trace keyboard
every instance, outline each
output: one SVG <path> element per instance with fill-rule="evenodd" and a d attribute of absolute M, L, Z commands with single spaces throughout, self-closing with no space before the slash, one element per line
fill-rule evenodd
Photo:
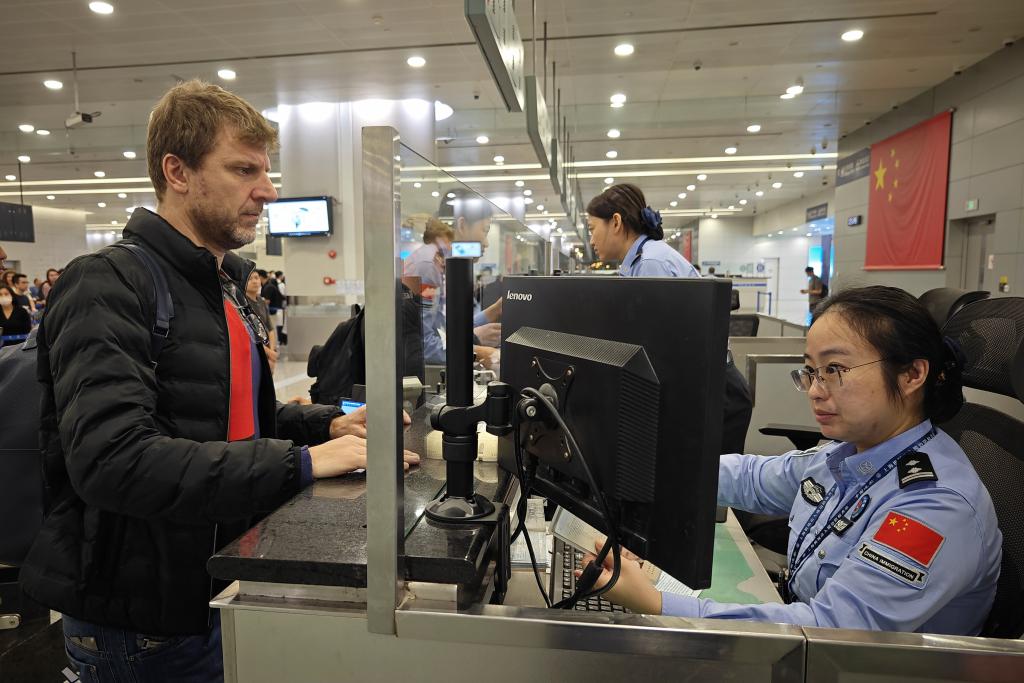
<path fill-rule="evenodd" d="M 584 569 L 583 553 L 555 536 L 554 541 L 549 592 L 553 603 L 572 596 L 576 588 L 576 578 L 574 571 Z M 579 601 L 573 608 L 578 611 L 611 612 L 618 612 L 625 613 L 630 610 L 610 602 L 601 596 Z"/>

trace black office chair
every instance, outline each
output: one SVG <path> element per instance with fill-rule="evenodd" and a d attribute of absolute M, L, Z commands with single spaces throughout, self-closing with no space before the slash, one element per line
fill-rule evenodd
<path fill-rule="evenodd" d="M 971 291 L 947 287 L 931 289 L 920 296 L 919 300 L 928 310 L 932 317 L 941 328 L 954 313 L 967 304 L 986 299 L 991 295 L 986 291 Z"/>
<path fill-rule="evenodd" d="M 755 314 L 730 314 L 729 336 L 746 337 L 756 337 L 759 325 L 759 316 Z"/>
<path fill-rule="evenodd" d="M 961 445 L 992 497 L 1002 535 L 1002 564 L 995 600 L 982 634 L 991 637 L 1018 638 L 1024 633 L 1024 423 L 1002 412 L 974 403 L 966 403 L 956 416 L 939 426 Z M 1015 297 L 982 300 L 967 304 L 955 312 L 943 328 L 943 333 L 959 343 L 966 357 L 964 372 L 964 386 L 1020 399 L 1024 396 L 1024 298 Z"/>

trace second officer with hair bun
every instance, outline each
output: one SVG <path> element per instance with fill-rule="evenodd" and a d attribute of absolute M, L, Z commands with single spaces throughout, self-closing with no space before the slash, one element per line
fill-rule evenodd
<path fill-rule="evenodd" d="M 632 277 L 686 277 L 697 278 L 701 275 L 679 252 L 663 242 L 664 234 L 659 213 L 648 206 L 643 193 L 638 186 L 623 183 L 612 186 L 591 200 L 587 207 L 588 221 L 591 234 L 590 243 L 601 260 L 621 261 L 620 275 Z"/>

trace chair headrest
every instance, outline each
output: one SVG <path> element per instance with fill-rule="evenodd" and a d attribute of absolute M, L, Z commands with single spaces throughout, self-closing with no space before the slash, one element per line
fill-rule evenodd
<path fill-rule="evenodd" d="M 1004 297 L 978 301 L 967 304 L 954 313 L 942 329 L 943 334 L 955 340 L 960 346 L 966 358 L 963 374 L 963 385 L 1024 400 L 1024 297 Z"/>

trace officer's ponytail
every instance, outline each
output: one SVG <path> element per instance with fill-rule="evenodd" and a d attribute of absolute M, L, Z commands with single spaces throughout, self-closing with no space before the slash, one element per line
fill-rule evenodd
<path fill-rule="evenodd" d="M 589 202 L 586 210 L 587 214 L 606 220 L 611 220 L 614 214 L 618 213 L 627 229 L 634 233 L 646 236 L 654 240 L 663 240 L 664 234 L 660 213 L 648 206 L 642 191 L 636 185 L 625 183 L 611 186 Z"/>
<path fill-rule="evenodd" d="M 925 382 L 922 408 L 924 416 L 935 422 L 943 422 L 953 417 L 964 403 L 962 385 L 963 353 L 954 340 L 942 336 L 936 323 L 918 300 L 903 290 L 879 285 L 842 291 L 824 300 L 814 311 L 815 322 L 827 312 L 836 313 L 855 329 L 878 353 L 883 360 L 882 367 L 889 396 L 895 403 L 903 400 L 898 374 L 906 371 L 915 359 L 926 359 L 929 363 L 929 372 Z"/>

